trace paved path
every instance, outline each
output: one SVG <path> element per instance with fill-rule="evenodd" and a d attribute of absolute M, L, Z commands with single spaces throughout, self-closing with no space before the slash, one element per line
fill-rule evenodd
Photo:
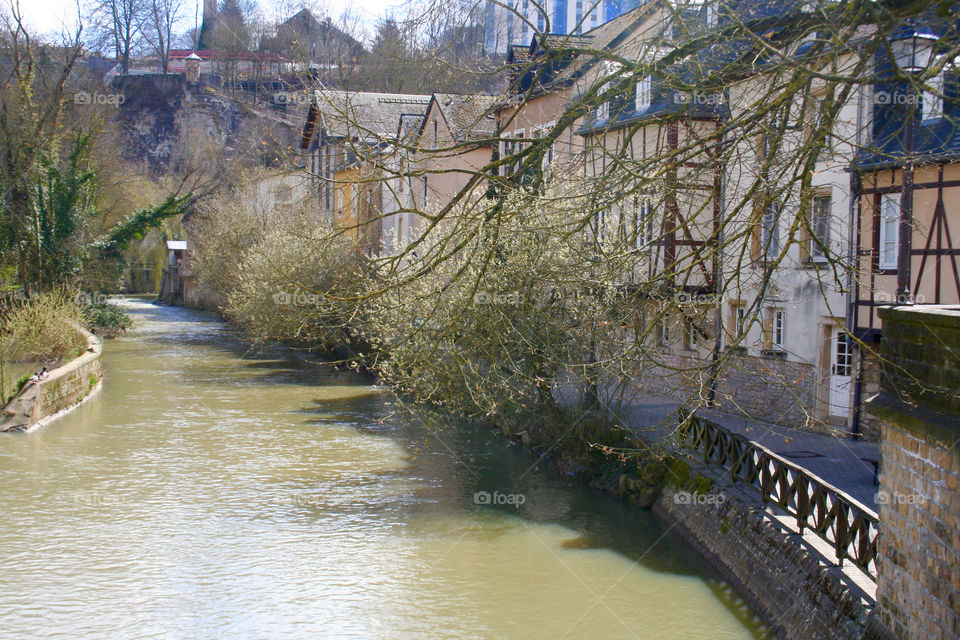
<path fill-rule="evenodd" d="M 813 473 L 858 501 L 873 511 L 878 511 L 875 463 L 879 455 L 879 445 L 875 442 L 867 442 L 807 430 L 793 429 L 742 416 L 701 408 L 696 414 L 755 442 Z M 611 402 L 605 403 L 622 424 L 637 432 L 640 437 L 647 440 L 662 439 L 672 434 L 678 423 L 677 413 L 680 403 L 663 397 L 645 397 L 638 394 L 617 404 Z M 575 385 L 568 382 L 557 389 L 562 403 L 571 403 L 578 395 Z"/>
<path fill-rule="evenodd" d="M 875 463 L 878 459 L 879 443 L 859 441 L 810 431 L 789 428 L 741 416 L 732 415 L 709 409 L 699 409 L 696 414 L 767 448 L 797 465 L 806 469 L 843 491 L 873 511 L 877 511 L 875 476 Z M 662 436 L 676 425 L 679 403 L 657 399 L 635 399 L 619 411 L 624 424 L 639 432 L 642 437 Z"/>

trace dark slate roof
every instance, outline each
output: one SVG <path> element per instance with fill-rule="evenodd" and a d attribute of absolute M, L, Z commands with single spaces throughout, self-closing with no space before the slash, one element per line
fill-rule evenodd
<path fill-rule="evenodd" d="M 496 123 L 493 110 L 497 103 L 497 98 L 493 96 L 474 94 L 467 95 L 438 93 L 434 97 L 456 142 L 460 143 L 470 140 L 474 140 L 492 137 L 495 133 Z"/>
<path fill-rule="evenodd" d="M 431 96 L 416 94 L 403 94 L 317 90 L 314 99 L 313 106 L 319 113 L 319 121 L 325 137 L 357 139 L 393 139 L 397 134 L 398 123 L 402 115 L 421 114 L 426 112 Z"/>
<path fill-rule="evenodd" d="M 943 99 L 941 117 L 924 119 L 922 103 L 907 83 L 895 77 L 894 68 L 884 49 L 876 53 L 876 75 L 890 81 L 875 84 L 871 141 L 854 158 L 854 167 L 862 172 L 903 165 L 906 158 L 906 134 L 912 107 L 914 137 L 911 156 L 916 163 L 925 164 L 960 160 L 960 63 L 960 59 L 955 59 L 944 67 Z M 900 26 L 896 33 L 905 35 L 922 34 L 941 39 L 935 45 L 935 54 L 947 53 L 960 39 L 960 19 L 954 14 L 946 17 L 933 15 L 916 17 Z"/>

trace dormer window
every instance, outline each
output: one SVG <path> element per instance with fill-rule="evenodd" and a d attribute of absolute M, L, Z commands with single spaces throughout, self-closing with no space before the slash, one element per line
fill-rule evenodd
<path fill-rule="evenodd" d="M 942 71 L 938 74 L 928 79 L 922 97 L 922 120 L 925 121 L 943 117 L 943 102 L 945 85 L 944 78 L 944 72 Z"/>
<path fill-rule="evenodd" d="M 650 107 L 652 98 L 652 78 L 648 76 L 641 79 L 636 85 L 635 106 L 636 110 L 643 110 Z"/>
<path fill-rule="evenodd" d="M 664 30 L 664 37 L 669 40 L 681 37 L 686 33 L 708 27 L 715 27 L 717 23 L 717 12 L 713 0 L 676 0 L 668 18 L 668 22 Z"/>

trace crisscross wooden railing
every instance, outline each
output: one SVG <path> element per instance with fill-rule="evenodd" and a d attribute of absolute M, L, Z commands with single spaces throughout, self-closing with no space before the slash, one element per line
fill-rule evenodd
<path fill-rule="evenodd" d="M 759 491 L 764 502 L 772 502 L 794 517 L 799 530 L 810 529 L 834 548 L 839 567 L 846 558 L 876 581 L 876 562 L 878 517 L 859 502 L 815 475 L 761 446 L 706 420 L 693 416 L 682 416 L 679 432 L 679 446 L 701 451 L 705 462 L 717 464 L 730 471 L 731 480 L 749 483 Z"/>

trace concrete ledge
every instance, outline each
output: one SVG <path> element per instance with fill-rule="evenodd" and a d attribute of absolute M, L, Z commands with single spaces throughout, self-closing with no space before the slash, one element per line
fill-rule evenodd
<path fill-rule="evenodd" d="M 93 334 L 78 326 L 74 326 L 83 337 L 87 346 L 86 351 L 78 357 L 52 371 L 47 379 L 26 383 L 19 393 L 4 407 L 0 416 L 0 431 L 13 432 L 26 432 L 47 424 L 73 410 L 100 389 L 103 377 L 101 364 L 102 342 Z"/>

